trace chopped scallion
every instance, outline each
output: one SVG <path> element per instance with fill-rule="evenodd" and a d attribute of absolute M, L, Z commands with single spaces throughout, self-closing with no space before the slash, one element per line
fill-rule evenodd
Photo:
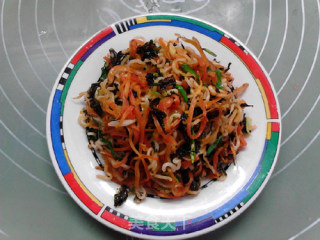
<path fill-rule="evenodd" d="M 207 151 L 207 156 L 209 156 L 217 146 L 222 140 L 222 135 L 220 135 L 216 141 L 210 146 L 209 147 Z"/>
<path fill-rule="evenodd" d="M 199 83 L 200 79 L 199 81 L 199 75 L 195 72 L 196 71 L 189 66 L 190 65 L 183 63 L 185 64 L 183 64 L 180 66 L 181 70 L 182 70 L 187 73 L 189 72 L 190 73 L 195 75 L 196 77 L 197 82 Z"/>
<path fill-rule="evenodd" d="M 215 57 L 217 56 L 215 53 L 210 50 L 206 48 L 202 48 L 202 49 L 211 55 Z"/>
<path fill-rule="evenodd" d="M 157 96 L 158 97 L 162 98 L 162 97 L 161 93 L 157 92 L 158 91 L 151 90 L 151 93 Z"/>
<path fill-rule="evenodd" d="M 185 102 L 188 102 L 188 98 L 186 93 L 184 89 L 181 85 L 177 85 L 176 88 L 176 90 L 177 88 L 183 98 Z"/>
<path fill-rule="evenodd" d="M 217 82 L 215 86 L 220 89 L 221 89 L 225 88 L 223 87 L 221 79 L 222 75 L 220 70 L 218 69 L 215 70 L 217 77 Z"/>

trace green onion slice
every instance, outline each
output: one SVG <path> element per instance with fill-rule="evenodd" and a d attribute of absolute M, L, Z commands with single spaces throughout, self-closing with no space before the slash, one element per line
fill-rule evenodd
<path fill-rule="evenodd" d="M 199 83 L 200 79 L 199 81 L 199 75 L 193 70 L 195 69 L 192 69 L 189 65 L 184 63 L 185 64 L 183 64 L 180 66 L 181 70 L 182 70 L 187 73 L 189 72 L 190 73 L 195 75 L 196 77 L 197 82 Z"/>
<path fill-rule="evenodd" d="M 222 75 L 220 70 L 218 69 L 215 70 L 217 77 L 217 82 L 215 86 L 220 89 L 223 89 L 224 88 L 222 84 L 221 77 Z"/>
<path fill-rule="evenodd" d="M 206 48 L 202 48 L 202 49 L 214 57 L 218 56 L 213 52 L 210 50 Z"/>
<path fill-rule="evenodd" d="M 184 89 L 181 85 L 177 85 L 176 88 L 176 90 L 177 88 L 183 98 L 185 102 L 188 102 L 188 98 L 186 93 Z"/>
<path fill-rule="evenodd" d="M 207 156 L 209 156 L 217 146 L 222 140 L 222 135 L 220 135 L 216 141 L 210 146 L 209 147 L 207 151 Z"/>

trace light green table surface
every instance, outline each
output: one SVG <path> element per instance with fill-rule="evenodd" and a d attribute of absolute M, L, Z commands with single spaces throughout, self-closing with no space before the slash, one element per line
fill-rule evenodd
<path fill-rule="evenodd" d="M 206 20 L 227 30 L 246 44 L 260 60 L 270 75 L 277 93 L 282 113 L 282 143 L 278 161 L 271 179 L 263 192 L 249 208 L 235 220 L 218 230 L 202 236 L 196 239 L 265 240 L 303 239 L 310 240 L 320 239 L 320 143 L 319 139 L 320 113 L 319 95 L 320 89 L 320 0 L 314 0 L 165 0 L 142 1 L 81 0 L 1 0 L 0 25 L 0 196 L 0 239 L 8 240 L 73 239 L 132 239 L 102 225 L 88 215 L 71 199 L 62 186 L 53 168 L 48 152 L 45 133 L 46 110 L 50 93 L 59 71 L 72 53 L 91 35 L 110 24 L 121 19 L 151 10 L 155 12 L 163 11 L 190 15 Z"/>

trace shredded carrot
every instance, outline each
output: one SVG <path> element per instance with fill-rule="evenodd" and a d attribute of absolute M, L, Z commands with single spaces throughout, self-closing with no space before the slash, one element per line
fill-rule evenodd
<path fill-rule="evenodd" d="M 234 81 L 231 71 L 225 72 L 225 67 L 216 61 L 210 61 L 196 38 L 188 39 L 177 34 L 177 38 L 167 41 L 161 37 L 154 40 L 146 41 L 140 37 L 131 40 L 127 49 L 117 53 L 113 50 L 104 57 L 105 63 L 103 70 L 103 77 L 86 92 L 81 92 L 77 98 L 83 98 L 86 102 L 85 107 L 80 111 L 79 124 L 85 128 L 89 143 L 89 148 L 100 153 L 103 159 L 99 165 L 99 170 L 103 170 L 106 175 L 105 179 L 110 179 L 116 183 L 130 188 L 138 198 L 143 198 L 148 193 L 154 193 L 160 197 L 176 199 L 188 194 L 196 194 L 200 189 L 200 183 L 205 178 L 216 179 L 227 174 L 219 167 L 221 163 L 233 163 L 237 155 L 247 144 L 245 137 L 246 133 L 243 129 L 246 123 L 244 112 L 247 103 L 238 97 L 249 87 L 246 83 L 237 88 L 232 85 Z"/>

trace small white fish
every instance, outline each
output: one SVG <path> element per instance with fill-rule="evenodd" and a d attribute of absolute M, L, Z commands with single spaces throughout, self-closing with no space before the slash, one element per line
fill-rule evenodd
<path fill-rule="evenodd" d="M 119 120 L 111 121 L 108 123 L 108 126 L 114 127 L 118 127 L 122 126 L 122 127 L 131 125 L 132 124 L 137 121 L 134 119 L 131 120 L 124 120 L 121 125 L 119 125 L 120 121 Z"/>

